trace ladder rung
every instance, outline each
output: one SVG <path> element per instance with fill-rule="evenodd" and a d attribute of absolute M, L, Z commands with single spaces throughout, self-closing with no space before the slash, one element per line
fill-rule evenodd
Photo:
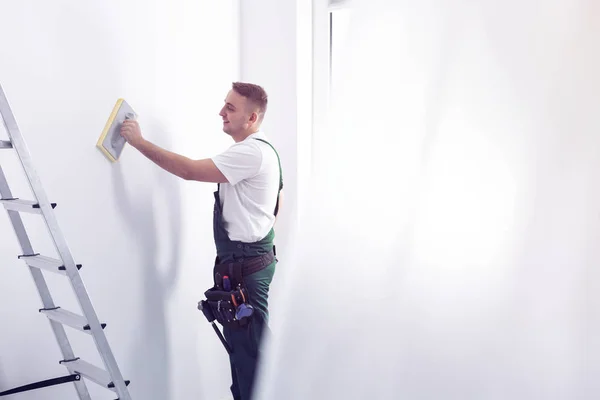
<path fill-rule="evenodd" d="M 25 261 L 28 266 L 32 267 L 47 270 L 51 272 L 58 273 L 66 276 L 66 269 L 63 262 L 61 260 L 55 259 L 37 254 L 33 255 L 20 255 L 19 258 Z M 77 268 L 81 269 L 82 265 L 77 263 Z"/>
<path fill-rule="evenodd" d="M 51 309 L 52 310 L 41 309 L 40 312 L 46 315 L 50 319 L 71 327 L 80 331 L 88 333 L 91 333 L 90 327 L 85 317 L 79 315 L 61 308 Z M 103 329 L 107 326 L 103 322 L 101 325 Z"/>
<path fill-rule="evenodd" d="M 108 372 L 89 363 L 80 359 L 68 361 L 61 361 L 61 364 L 65 365 L 70 371 L 81 374 L 85 378 L 101 386 L 111 390 L 116 391 L 114 385 L 110 376 Z M 124 384 L 129 385 L 130 381 L 126 380 Z"/>
<path fill-rule="evenodd" d="M 11 142 L 10 141 L 0 140 L 0 149 L 5 148 L 7 148 L 8 149 L 13 147 Z"/>
<path fill-rule="evenodd" d="M 9 210 L 21 212 L 37 213 L 41 213 L 41 209 L 38 203 L 34 201 L 17 199 L 0 199 L 0 203 L 3 203 L 6 209 Z M 56 208 L 56 203 L 51 203 L 52 208 Z"/>

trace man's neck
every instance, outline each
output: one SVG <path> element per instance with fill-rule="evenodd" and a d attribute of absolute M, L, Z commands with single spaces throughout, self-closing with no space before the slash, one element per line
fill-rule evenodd
<path fill-rule="evenodd" d="M 259 131 L 257 130 L 253 130 L 255 131 L 250 131 L 241 133 L 237 135 L 232 135 L 233 140 L 237 143 L 238 143 L 245 140 L 246 138 L 255 133 Z"/>

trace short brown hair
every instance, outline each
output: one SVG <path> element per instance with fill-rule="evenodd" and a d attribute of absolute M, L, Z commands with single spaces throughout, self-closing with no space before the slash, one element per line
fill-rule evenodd
<path fill-rule="evenodd" d="M 264 115 L 267 109 L 268 97 L 266 92 L 261 86 L 254 84 L 242 82 L 233 82 L 232 87 L 234 91 L 251 101 L 259 110 L 260 114 L 260 119 Z"/>

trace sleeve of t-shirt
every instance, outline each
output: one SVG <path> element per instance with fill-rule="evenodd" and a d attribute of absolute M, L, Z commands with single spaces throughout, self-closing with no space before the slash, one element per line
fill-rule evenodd
<path fill-rule="evenodd" d="M 259 171 L 262 161 L 262 154 L 258 146 L 245 142 L 241 142 L 233 145 L 228 149 L 222 153 L 211 158 L 216 166 L 227 179 L 231 185 L 235 185 L 242 180 L 250 178 L 256 175 Z"/>

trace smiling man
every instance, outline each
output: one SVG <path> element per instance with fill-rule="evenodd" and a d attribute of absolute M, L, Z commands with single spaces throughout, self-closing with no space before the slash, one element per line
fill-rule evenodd
<path fill-rule="evenodd" d="M 230 359 L 232 378 L 231 390 L 235 400 L 251 400 L 263 333 L 268 329 L 268 295 L 276 264 L 274 241 L 274 226 L 280 205 L 280 198 L 283 182 L 279 156 L 260 128 L 266 112 L 268 100 L 263 87 L 253 84 L 234 81 L 219 115 L 223 118 L 223 131 L 236 142 L 223 153 L 207 159 L 195 160 L 166 150 L 143 138 L 138 122 L 134 120 L 125 120 L 120 133 L 128 143 L 160 167 L 177 176 L 187 180 L 218 183 L 218 188 L 215 194 L 213 232 L 217 255 L 213 272 L 215 286 L 221 286 L 223 275 L 219 273 L 225 267 L 239 269 L 231 272 L 228 283 L 232 290 L 240 285 L 248 296 L 245 300 L 252 313 L 243 324 L 235 325 L 222 320 L 225 338 L 231 350 Z M 234 281 L 239 272 L 240 282 Z"/>

